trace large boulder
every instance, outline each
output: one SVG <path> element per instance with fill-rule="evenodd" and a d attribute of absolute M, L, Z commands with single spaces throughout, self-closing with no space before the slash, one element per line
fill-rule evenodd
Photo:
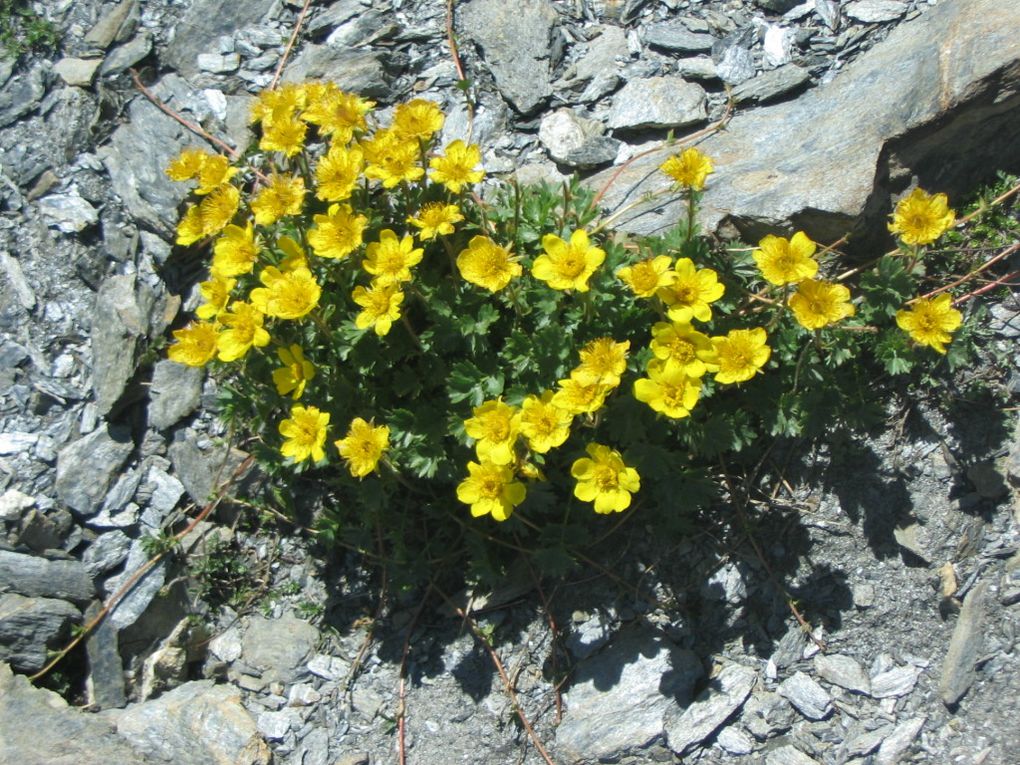
<path fill-rule="evenodd" d="M 704 194 L 700 220 L 709 231 L 741 235 L 752 242 L 768 231 L 802 229 L 817 240 L 832 241 L 844 234 L 883 230 L 875 224 L 890 210 L 890 196 L 916 179 L 922 186 L 954 195 L 964 191 L 995 170 L 1018 162 L 1020 151 L 1020 43 L 1020 4 L 991 0 L 960 0 L 940 4 L 915 20 L 902 24 L 834 79 L 791 102 L 737 114 L 726 127 L 698 144 L 717 167 Z M 620 216 L 619 226 L 635 233 L 657 233 L 674 225 L 682 211 L 678 199 L 661 197 L 669 182 L 656 169 L 674 149 L 665 146 L 627 166 L 610 186 L 602 202 L 612 210 L 638 203 Z M 600 189 L 619 169 L 612 169 L 588 181 Z M 648 192 L 661 193 L 655 200 L 640 201 Z"/>

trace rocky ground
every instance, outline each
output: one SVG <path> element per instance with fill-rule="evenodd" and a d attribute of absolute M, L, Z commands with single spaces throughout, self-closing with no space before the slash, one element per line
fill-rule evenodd
<path fill-rule="evenodd" d="M 302 8 L 276 0 L 62 1 L 38 7 L 61 34 L 59 50 L 0 62 L 0 659 L 0 749 L 0 759 L 28 763 L 268 763 L 347 765 L 396 762 L 400 713 L 410 763 L 541 763 L 487 652 L 459 618 L 399 598 L 376 613 L 380 582 L 354 557 L 327 558 L 301 531 L 223 511 L 184 541 L 182 556 L 149 569 L 95 633 L 46 680 L 82 711 L 25 681 L 150 558 L 144 538 L 181 524 L 243 460 L 209 410 L 216 393 L 200 373 L 160 359 L 151 349 L 193 304 L 199 265 L 173 251 L 172 232 L 184 191 L 162 175 L 168 158 L 196 139 L 137 92 L 131 68 L 164 104 L 238 146 L 245 141 L 247 99 L 271 81 Z M 1020 693 L 1020 509 L 1020 451 L 1013 408 L 956 400 L 950 407 L 923 401 L 889 401 L 889 426 L 857 439 L 798 447 L 766 469 L 768 507 L 757 507 L 750 528 L 724 517 L 687 540 L 648 540 L 639 514 L 600 564 L 536 593 L 525 575 L 475 615 L 511 677 L 517 699 L 556 763 L 1012 763 L 1020 747 L 1016 718 Z M 723 234 L 805 227 L 817 239 L 878 230 L 894 193 L 913 181 L 955 192 L 973 188 L 975 169 L 1016 165 L 1020 10 L 988 0 L 674 0 L 472 1 L 455 3 L 456 40 L 477 109 L 470 128 L 492 175 L 516 171 L 525 180 L 582 172 L 597 182 L 667 136 L 697 130 L 724 115 L 729 89 L 738 113 L 705 150 L 746 183 L 719 183 L 706 194 L 705 225 Z M 343 0 L 311 7 L 284 73 L 286 79 L 327 76 L 388 106 L 415 94 L 434 98 L 450 113 L 444 138 L 464 137 L 470 123 L 447 35 L 445 3 L 409 0 Z M 999 366 L 980 369 L 1017 400 L 1019 303 L 992 304 L 988 350 Z M 629 164 L 607 200 L 618 205 L 637 195 L 651 156 Z M 647 210 L 624 225 L 647 232 L 669 217 Z M 406 639 L 410 647 L 403 701 L 399 673 Z M 815 631 L 800 629 L 785 593 Z M 569 674 L 560 706 L 554 685 Z"/>

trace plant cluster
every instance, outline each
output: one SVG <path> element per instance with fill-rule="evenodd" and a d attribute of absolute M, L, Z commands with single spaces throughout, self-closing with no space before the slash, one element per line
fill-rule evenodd
<path fill-rule="evenodd" d="M 25 0 L 0 0 L 0 46 L 10 56 L 17 57 L 32 51 L 42 51 L 55 49 L 60 41 L 58 30 L 51 22 L 37 12 Z"/>
<path fill-rule="evenodd" d="M 741 450 L 762 436 L 816 432 L 875 410 L 875 361 L 891 374 L 904 371 L 927 349 L 943 355 L 962 320 L 948 292 L 914 298 L 927 248 L 954 224 L 945 196 L 916 190 L 897 205 L 889 227 L 902 245 L 871 269 L 839 273 L 836 254 L 797 231 L 791 237 L 767 236 L 755 247 L 720 248 L 696 230 L 697 204 L 714 167 L 695 147 L 676 153 L 661 166 L 688 213 L 663 237 L 626 238 L 607 231 L 591 192 L 573 183 L 522 187 L 513 182 L 492 184 L 484 199 L 477 193 L 484 176 L 479 148 L 459 140 L 438 144 L 445 117 L 436 104 L 419 98 L 396 106 L 387 120 L 377 119 L 373 103 L 321 81 L 264 91 L 252 109 L 258 142 L 238 159 L 188 148 L 166 169 L 171 179 L 194 183 L 194 198 L 178 225 L 177 244 L 211 246 L 212 256 L 196 320 L 176 332 L 168 357 L 183 364 L 212 367 L 223 381 L 225 412 L 258 439 L 257 449 L 270 472 L 307 473 L 334 486 L 346 499 L 327 513 L 333 532 L 366 547 L 383 529 L 397 557 L 458 560 L 469 547 L 475 558 L 487 558 L 493 543 L 547 553 L 550 565 L 562 562 L 565 545 L 589 538 L 585 524 L 570 520 L 572 497 L 599 514 L 622 513 L 644 496 L 675 517 L 707 496 L 707 472 L 717 454 Z M 508 524 L 514 544 L 461 520 L 466 511 Z"/>

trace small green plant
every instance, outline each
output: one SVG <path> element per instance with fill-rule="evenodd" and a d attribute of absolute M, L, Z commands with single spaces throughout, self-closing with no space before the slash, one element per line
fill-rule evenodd
<path fill-rule="evenodd" d="M 0 45 L 7 54 L 15 58 L 32 51 L 41 52 L 53 50 L 59 45 L 60 39 L 59 33 L 54 24 L 38 13 L 24 0 L 0 0 Z"/>
<path fill-rule="evenodd" d="M 250 562 L 233 542 L 214 537 L 206 542 L 204 549 L 197 551 L 190 556 L 190 576 L 196 584 L 196 595 L 215 608 L 227 604 L 238 611 L 248 608 L 261 597 L 262 593 L 255 580 Z"/>
<path fill-rule="evenodd" d="M 371 102 L 317 81 L 264 92 L 252 109 L 260 141 L 237 159 L 186 149 L 166 170 L 174 180 L 195 182 L 196 199 L 178 224 L 178 245 L 212 245 L 213 255 L 196 320 L 178 331 L 167 355 L 178 363 L 211 367 L 222 383 L 224 416 L 259 437 L 255 450 L 283 497 L 298 480 L 318 480 L 344 500 L 326 503 L 319 537 L 383 554 L 414 578 L 443 568 L 498 577 L 507 556 L 528 552 L 545 572 L 569 568 L 573 550 L 600 535 L 581 514 L 614 515 L 647 501 L 662 522 L 675 528 L 712 497 L 716 460 L 776 436 L 799 436 L 870 423 L 881 410 L 874 382 L 879 369 L 894 376 L 939 359 L 964 320 L 943 288 L 915 298 L 929 249 L 955 222 L 944 195 L 916 190 L 897 205 L 890 226 L 901 247 L 869 268 L 840 273 L 838 255 L 800 233 L 762 238 L 757 247 L 718 248 L 697 230 L 696 211 L 713 162 L 694 147 L 677 153 L 660 168 L 687 206 L 685 215 L 663 236 L 626 238 L 605 230 L 593 192 L 574 182 L 555 185 L 496 184 L 484 200 L 473 191 L 484 177 L 479 148 L 457 140 L 440 149 L 435 141 L 445 117 L 434 103 L 418 99 L 397 106 L 389 124 L 373 122 Z"/>

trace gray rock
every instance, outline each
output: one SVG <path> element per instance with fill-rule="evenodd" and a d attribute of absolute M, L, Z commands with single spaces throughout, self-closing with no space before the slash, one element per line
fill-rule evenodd
<path fill-rule="evenodd" d="M 921 672 L 920 668 L 909 665 L 896 667 L 877 673 L 871 673 L 871 690 L 870 695 L 874 698 L 897 698 L 909 694 L 913 689 Z"/>
<path fill-rule="evenodd" d="M 754 739 L 735 726 L 729 726 L 720 730 L 716 737 L 716 742 L 722 749 L 731 754 L 738 755 L 744 755 L 749 754 L 755 750 L 755 743 Z"/>
<path fill-rule="evenodd" d="M 612 633 L 612 622 L 603 613 L 598 613 L 579 624 L 570 632 L 565 641 L 565 645 L 576 658 L 581 659 L 587 658 L 609 641 Z"/>
<path fill-rule="evenodd" d="M 15 455 L 29 450 L 37 443 L 39 436 L 35 433 L 12 431 L 14 432 L 0 433 L 0 455 Z"/>
<path fill-rule="evenodd" d="M 140 752 L 155 761 L 180 765 L 207 765 L 211 763 L 243 763 L 247 765 L 268 765 L 272 759 L 271 750 L 259 735 L 255 723 L 240 701 L 239 691 L 229 686 L 218 686 L 208 679 L 184 684 L 155 699 L 120 710 L 107 712 L 107 718 L 115 723 L 118 733 Z"/>
<path fill-rule="evenodd" d="M 615 95 L 607 120 L 609 129 L 678 128 L 704 121 L 707 117 L 705 92 L 698 84 L 690 83 L 679 77 L 669 76 L 631 80 Z"/>
<path fill-rule="evenodd" d="M 197 59 L 197 63 L 200 70 L 213 73 L 228 73 L 236 71 L 240 65 L 240 56 L 236 53 L 219 54 L 211 53 L 203 53 L 198 55 Z"/>
<path fill-rule="evenodd" d="M 1004 477 L 996 467 L 995 462 L 979 462 L 969 466 L 966 471 L 967 477 L 975 487 L 975 491 L 982 497 L 995 500 L 1001 499 L 1009 495 L 1009 488 Z"/>
<path fill-rule="evenodd" d="M 108 145 L 101 148 L 98 153 L 110 176 L 114 191 L 124 203 L 129 214 L 138 221 L 162 233 L 168 239 L 173 239 L 178 216 L 177 208 L 188 192 L 185 184 L 171 182 L 164 171 L 169 161 L 186 146 L 193 144 L 194 140 L 179 124 L 140 95 L 130 103 L 127 109 L 128 122 L 115 129 Z M 162 87 L 156 86 L 153 91 L 160 97 L 167 97 L 172 75 L 168 75 L 160 83 L 168 83 Z"/>
<path fill-rule="evenodd" d="M 621 142 L 601 135 L 603 129 L 600 122 L 581 117 L 568 108 L 563 108 L 544 117 L 539 128 L 539 139 L 554 160 L 572 167 L 592 167 L 612 161 L 616 156 Z"/>
<path fill-rule="evenodd" d="M 36 303 L 35 292 L 25 277 L 18 260 L 5 251 L 0 250 L 0 267 L 7 277 L 7 282 L 13 289 L 19 304 L 27 311 L 35 307 Z"/>
<path fill-rule="evenodd" d="M 89 32 L 85 35 L 84 42 L 92 47 L 104 50 L 116 41 L 122 41 L 128 38 L 132 32 L 132 17 L 136 17 L 138 13 L 137 0 L 122 0 L 121 2 L 104 12 Z"/>
<path fill-rule="evenodd" d="M 155 364 L 149 391 L 148 422 L 150 426 L 158 430 L 166 430 L 193 412 L 199 406 L 205 369 L 182 365 L 164 358 Z"/>
<path fill-rule="evenodd" d="M 136 64 L 149 55 L 153 46 L 152 38 L 148 33 L 143 31 L 123 44 L 113 49 L 103 61 L 99 71 L 102 76 L 114 76 L 120 74 Z"/>
<path fill-rule="evenodd" d="M 98 414 L 105 415 L 113 410 L 134 374 L 139 343 L 147 334 L 154 300 L 151 292 L 137 285 L 135 275 L 115 275 L 104 280 L 97 295 L 91 330 L 91 343 L 93 358 L 93 388 Z"/>
<path fill-rule="evenodd" d="M 78 233 L 98 222 L 98 212 L 92 205 L 81 196 L 75 187 L 70 192 L 53 194 L 40 199 L 37 204 L 39 211 L 51 227 L 56 228 L 64 233 Z"/>
<path fill-rule="evenodd" d="M 803 672 L 797 672 L 782 682 L 778 687 L 778 693 L 789 701 L 802 714 L 812 720 L 821 720 L 831 712 L 831 697 L 827 691 L 809 676 Z"/>
<path fill-rule="evenodd" d="M 733 563 L 726 563 L 713 572 L 705 581 L 700 590 L 701 597 L 707 600 L 725 602 L 736 606 L 745 599 L 747 594 L 747 587 L 745 579 L 746 572 L 743 566 Z"/>
<path fill-rule="evenodd" d="M 157 563 L 145 573 L 129 591 L 116 602 L 107 619 L 119 629 L 123 629 L 135 623 L 142 615 L 159 592 L 166 580 L 167 564 L 165 559 Z M 104 586 L 107 592 L 111 595 L 119 590 L 150 558 L 143 548 L 142 539 L 134 539 L 132 544 L 122 573 L 107 580 Z"/>
<path fill-rule="evenodd" d="M 845 750 L 850 757 L 862 757 L 874 751 L 893 731 L 893 725 L 885 724 L 874 730 L 862 732 L 858 734 L 847 733 Z"/>
<path fill-rule="evenodd" d="M 338 765 L 338 761 L 329 760 L 329 734 L 321 728 L 314 728 L 302 739 L 298 752 L 298 760 L 304 765 Z M 369 763 L 366 758 L 366 765 Z"/>
<path fill-rule="evenodd" d="M 86 648 L 89 670 L 86 687 L 90 704 L 100 709 L 110 709 L 123 707 L 126 702 L 124 667 L 119 651 L 118 627 L 110 619 L 103 619 L 90 634 L 86 642 Z M 102 606 L 98 601 L 92 604 L 86 612 L 86 621 L 90 621 L 97 616 Z"/>
<path fill-rule="evenodd" d="M 25 72 L 15 76 L 9 80 L 0 91 L 0 128 L 6 127 L 38 107 L 39 103 L 45 92 L 42 68 L 38 64 Z"/>
<path fill-rule="evenodd" d="M 197 437 L 191 432 L 177 431 L 168 451 L 176 477 L 182 482 L 191 499 L 200 505 L 204 505 L 213 495 L 219 485 L 223 485 L 235 475 L 242 464 L 248 457 L 247 453 L 232 447 L 228 453 L 224 444 L 215 445 L 207 442 L 200 443 Z M 243 486 L 247 473 L 238 477 L 235 486 Z"/>
<path fill-rule="evenodd" d="M 623 30 L 616 26 L 602 25 L 599 35 L 588 42 L 586 51 L 573 66 L 572 76 L 560 82 L 562 86 L 571 87 L 580 84 L 589 86 L 585 92 L 589 92 L 591 83 L 598 81 L 602 84 L 594 90 L 601 90 L 605 87 L 613 88 L 619 79 L 618 73 L 621 67 L 620 61 L 626 61 L 629 57 L 626 35 Z M 609 91 L 603 91 L 602 95 Z"/>
<path fill-rule="evenodd" d="M 310 33 L 314 35 L 320 35 L 339 26 L 353 18 L 363 11 L 364 7 L 360 0 L 337 0 L 324 9 L 317 15 L 310 19 L 307 26 Z"/>
<path fill-rule="evenodd" d="M 716 42 L 716 38 L 710 34 L 693 32 L 689 30 L 682 20 L 674 19 L 669 21 L 652 24 L 645 29 L 643 36 L 646 43 L 657 48 L 684 53 L 691 53 L 709 51 Z"/>
<path fill-rule="evenodd" d="M 752 52 L 741 45 L 730 45 L 724 49 L 721 55 L 715 59 L 717 76 L 729 85 L 738 85 L 754 77 L 756 71 Z"/>
<path fill-rule="evenodd" d="M 745 704 L 741 720 L 746 728 L 756 739 L 763 741 L 790 729 L 797 718 L 797 713 L 786 700 L 774 692 L 756 692 Z"/>
<path fill-rule="evenodd" d="M 692 652 L 678 648 L 658 630 L 636 627 L 622 630 L 603 651 L 579 663 L 575 669 L 573 684 L 565 697 L 567 710 L 556 732 L 556 747 L 567 758 L 587 758 L 611 761 L 646 750 L 662 737 L 663 716 L 679 702 L 685 704 L 703 671 L 700 662 Z"/>
<path fill-rule="evenodd" d="M 765 103 L 788 94 L 805 85 L 811 80 L 808 71 L 794 64 L 786 64 L 775 69 L 761 74 L 738 85 L 733 90 L 732 95 L 735 101 L 739 103 L 747 102 L 760 103 Z"/>
<path fill-rule="evenodd" d="M 730 664 L 723 668 L 696 700 L 681 712 L 675 709 L 669 711 L 664 719 L 666 739 L 670 749 L 680 756 L 693 749 L 716 730 L 735 712 L 740 708 L 748 697 L 757 679 L 757 673 L 752 669 L 736 664 Z"/>
<path fill-rule="evenodd" d="M 257 727 L 259 731 L 267 740 L 276 741 L 282 741 L 291 729 L 300 726 L 300 717 L 293 709 L 285 708 L 278 711 L 269 711 L 261 713 L 257 720 Z"/>
<path fill-rule="evenodd" d="M 878 218 L 887 214 L 891 187 L 875 183 L 892 171 L 891 183 L 904 184 L 910 175 L 950 196 L 972 186 L 981 168 L 995 166 L 999 157 L 1020 154 L 1020 134 L 1010 129 L 1020 111 L 1020 37 L 1010 32 L 1020 26 L 1020 4 L 985 0 L 963 0 L 938 4 L 914 20 L 900 24 L 884 39 L 847 67 L 826 87 L 813 89 L 794 101 L 737 114 L 722 131 L 702 142 L 698 147 L 714 160 L 716 171 L 707 185 L 699 220 L 708 231 L 737 231 L 747 241 L 756 241 L 767 232 L 802 229 L 818 241 L 831 241 L 851 231 L 860 234 L 885 230 Z M 631 163 L 610 187 L 602 202 L 611 209 L 667 187 L 668 179 L 650 171 L 665 161 L 669 147 Z M 666 204 L 658 200 L 621 215 L 620 225 L 631 232 L 650 233 L 672 225 L 680 215 L 679 202 Z M 587 179 L 597 189 L 606 184 L 610 170 Z M 954 64 L 948 67 L 942 58 L 951 49 Z M 937 180 L 926 168 L 938 168 Z"/>
<path fill-rule="evenodd" d="M 17 670 L 27 673 L 37 672 L 47 663 L 50 650 L 59 648 L 69 635 L 69 628 L 72 623 L 80 623 L 82 614 L 75 606 L 63 600 L 39 597 L 31 598 L 11 593 L 0 594 L 0 660 L 8 662 Z"/>
<path fill-rule="evenodd" d="M 244 662 L 252 667 L 262 670 L 262 678 L 266 683 L 276 682 L 291 683 L 301 678 L 306 672 L 305 663 L 311 655 L 319 639 L 318 629 L 288 612 L 278 619 L 269 619 L 259 616 L 252 616 L 242 639 Z"/>
<path fill-rule="evenodd" d="M 908 4 L 900 0 L 854 0 L 853 2 L 845 3 L 842 9 L 843 13 L 852 18 L 865 23 L 878 23 L 896 20 L 908 11 Z"/>
<path fill-rule="evenodd" d="M 15 489 L 9 489 L 0 496 L 0 521 L 4 521 L 11 522 L 20 520 L 24 511 L 34 506 L 36 502 L 34 498 Z"/>
<path fill-rule="evenodd" d="M 17 536 L 18 542 L 32 550 L 41 553 L 47 550 L 59 549 L 68 535 L 73 524 L 73 519 L 68 511 L 62 508 L 52 508 L 46 511 L 35 509 L 29 510 L 22 519 L 20 530 Z"/>
<path fill-rule="evenodd" d="M 840 0 L 814 0 L 814 11 L 827 27 L 831 30 L 836 30 L 839 25 L 840 19 Z"/>
<path fill-rule="evenodd" d="M 102 59 L 85 59 L 66 57 L 54 64 L 53 71 L 68 85 L 74 86 L 87 87 L 91 84 L 97 70 L 102 63 Z"/>
<path fill-rule="evenodd" d="M 147 474 L 146 483 L 143 488 L 149 495 L 148 504 L 158 515 L 161 520 L 167 516 L 176 506 L 185 492 L 184 485 L 175 477 L 156 466 L 152 466 Z"/>
<path fill-rule="evenodd" d="M 703 80 L 709 80 L 716 79 L 718 75 L 715 63 L 710 57 L 705 56 L 689 57 L 674 61 L 678 75 L 686 79 Z"/>
<path fill-rule="evenodd" d="M 893 731 L 882 743 L 875 757 L 875 765 L 895 765 L 900 762 L 901 755 L 909 748 L 926 721 L 926 717 L 920 716 L 899 723 Z"/>
<path fill-rule="evenodd" d="M 975 586 L 965 599 L 954 629 L 943 665 L 939 688 L 940 697 L 945 704 L 952 706 L 959 702 L 967 692 L 974 681 L 976 664 L 981 655 L 983 643 L 983 623 L 985 616 L 985 602 L 989 585 L 987 580 Z"/>
<path fill-rule="evenodd" d="M 821 678 L 842 688 L 862 694 L 871 694 L 871 683 L 870 678 L 860 663 L 851 657 L 838 654 L 820 654 L 814 657 L 814 664 L 815 670 Z"/>
<path fill-rule="evenodd" d="M 367 8 L 353 18 L 337 26 L 329 35 L 326 40 L 326 44 L 333 47 L 361 47 L 377 41 L 392 37 L 400 28 L 393 20 L 392 14 L 371 8 Z"/>
<path fill-rule="evenodd" d="M 551 81 L 552 70 L 559 58 L 562 39 L 557 25 L 558 17 L 554 7 L 546 0 L 523 0 L 508 5 L 501 0 L 472 0 L 457 9 L 463 36 L 473 41 L 480 49 L 482 59 L 490 69 L 498 89 L 516 110 L 523 114 L 529 114 L 537 109 L 552 92 Z"/>
<path fill-rule="evenodd" d="M 60 500 L 77 513 L 86 517 L 93 515 L 98 510 L 113 479 L 127 460 L 134 448 L 129 429 L 123 427 L 107 425 L 66 446 L 58 453 L 55 488 Z"/>
<path fill-rule="evenodd" d="M 765 759 L 765 765 L 818 765 L 818 761 L 805 754 L 792 745 L 786 745 L 770 750 Z"/>
<path fill-rule="evenodd" d="M 92 544 L 90 544 L 81 557 L 82 562 L 92 577 L 96 578 L 119 565 L 127 558 L 131 543 L 130 538 L 120 530 L 114 530 L 99 535 Z"/>
<path fill-rule="evenodd" d="M 95 589 L 86 569 L 80 562 L 72 560 L 57 560 L 19 553 L 0 549 L 0 582 L 4 583 L 10 591 L 29 597 L 54 598 L 79 603 L 86 603 L 95 595 Z"/>
<path fill-rule="evenodd" d="M 109 765 L 124 763 L 135 765 L 157 765 L 166 761 L 152 758 L 133 749 L 124 739 L 117 735 L 114 727 L 107 719 L 70 708 L 59 695 L 51 691 L 34 688 L 23 675 L 14 675 L 6 664 L 0 663 L 0 725 L 3 735 L 0 739 L 0 761 L 25 765 Z"/>
<path fill-rule="evenodd" d="M 224 35 L 232 35 L 236 30 L 257 24 L 263 19 L 273 6 L 275 0 L 254 0 L 238 5 L 230 0 L 197 0 L 188 7 L 174 29 L 174 37 L 163 55 L 163 62 L 187 78 L 193 77 L 199 73 L 198 58 L 200 54 L 216 49 L 219 38 Z"/>
<path fill-rule="evenodd" d="M 298 82 L 310 79 L 326 78 L 334 82 L 342 89 L 359 94 L 365 97 L 380 98 L 392 97 L 390 86 L 392 78 L 390 73 L 399 58 L 392 55 L 388 57 L 378 52 L 333 48 L 326 45 L 307 45 L 288 63 L 283 76 L 283 81 Z"/>
<path fill-rule="evenodd" d="M 755 0 L 755 4 L 765 9 L 780 13 L 785 13 L 798 5 L 801 0 Z"/>

